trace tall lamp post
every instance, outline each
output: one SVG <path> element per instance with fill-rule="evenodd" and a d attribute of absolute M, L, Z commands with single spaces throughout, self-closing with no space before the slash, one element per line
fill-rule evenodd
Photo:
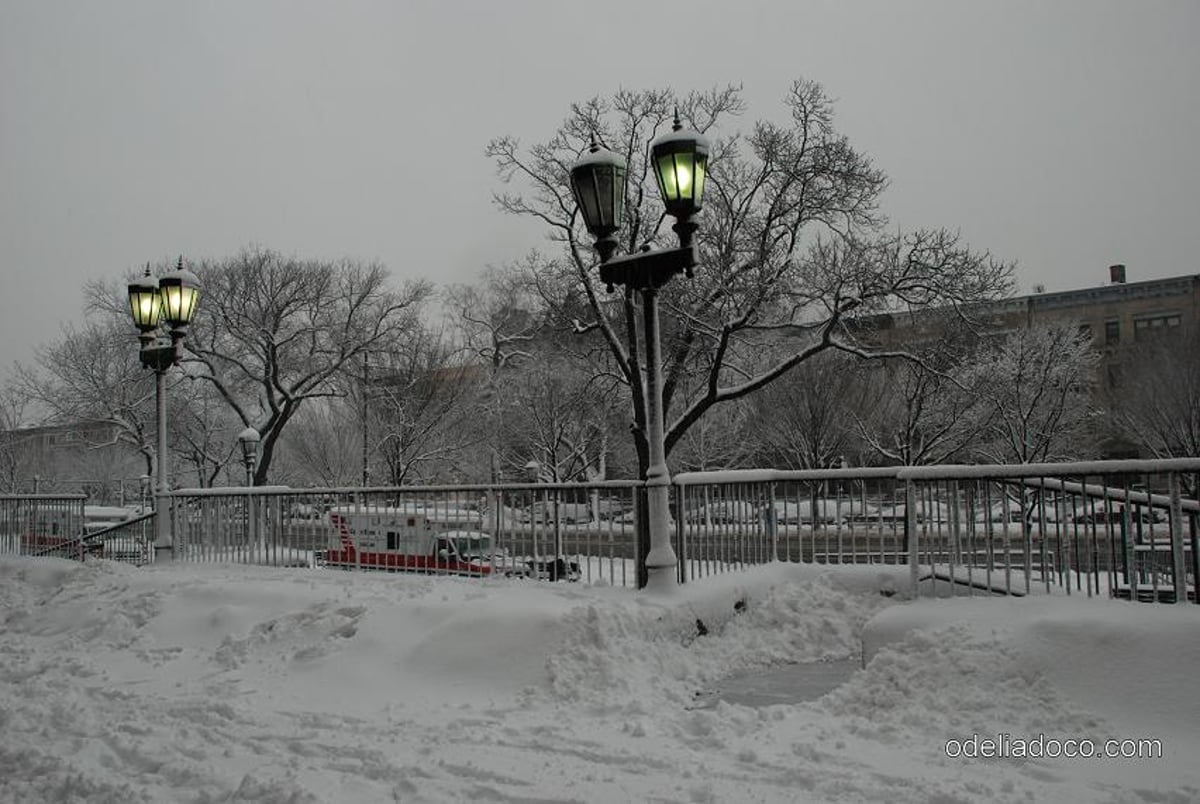
<path fill-rule="evenodd" d="M 157 433 L 156 458 L 157 488 L 155 494 L 156 528 L 155 549 L 174 547 L 167 507 L 169 491 L 166 462 L 167 438 L 165 373 L 168 369 L 179 362 L 182 340 L 197 308 L 200 284 L 196 276 L 184 268 L 181 256 L 177 268 L 153 281 L 148 264 L 144 276 L 128 285 L 130 308 L 134 324 L 140 331 L 140 358 L 143 366 L 154 371 L 156 376 L 156 425 Z"/>
<path fill-rule="evenodd" d="M 672 131 L 656 139 L 651 146 L 651 161 L 666 212 L 677 220 L 672 228 L 679 237 L 679 249 L 647 250 L 631 255 L 614 256 L 623 216 L 627 165 L 623 158 L 593 142 L 589 151 L 572 166 L 570 174 L 572 190 L 588 231 L 592 234 L 601 261 L 600 277 L 611 293 L 617 284 L 638 292 L 641 298 L 645 360 L 645 397 L 647 401 L 648 451 L 649 463 L 645 478 L 648 512 L 649 551 L 645 559 L 648 590 L 665 590 L 677 584 L 677 558 L 671 544 L 669 502 L 670 477 L 665 456 L 659 323 L 657 304 L 658 289 L 682 272 L 690 279 L 698 258 L 692 238 L 697 228 L 691 217 L 701 209 L 709 151 L 708 139 L 695 132 L 683 129 L 676 114 Z"/>

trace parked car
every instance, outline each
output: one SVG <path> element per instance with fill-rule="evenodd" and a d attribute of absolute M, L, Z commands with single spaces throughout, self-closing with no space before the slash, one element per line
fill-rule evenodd
<path fill-rule="evenodd" d="M 592 507 L 587 503 L 538 501 L 518 513 L 518 520 L 524 523 L 531 523 L 548 524 L 557 521 L 563 524 L 584 524 L 592 521 Z"/>
<path fill-rule="evenodd" d="M 1118 525 L 1123 522 L 1126 503 L 1116 500 L 1097 499 L 1078 502 L 1074 510 L 1073 521 L 1082 524 L 1100 525 L 1108 523 Z M 1162 524 L 1168 522 L 1168 513 L 1160 508 L 1133 504 L 1130 511 L 1130 521 L 1145 524 Z"/>
<path fill-rule="evenodd" d="M 761 521 L 761 516 L 758 506 L 749 500 L 711 500 L 711 501 L 685 508 L 683 515 L 686 522 L 697 524 L 722 524 L 749 523 Z"/>
<path fill-rule="evenodd" d="M 981 523 L 987 522 L 996 523 L 1020 523 L 1024 521 L 1025 512 L 1023 504 L 1015 500 L 1001 500 L 994 503 L 987 509 L 976 514 L 975 521 Z"/>
<path fill-rule="evenodd" d="M 596 501 L 595 507 L 598 512 L 600 521 L 616 520 L 626 514 L 630 510 L 628 501 L 620 498 L 602 498 Z"/>
<path fill-rule="evenodd" d="M 869 514 L 869 508 L 862 501 L 846 499 L 816 498 L 793 501 L 776 501 L 773 505 L 777 524 L 784 525 L 841 524 L 845 524 L 854 519 L 862 518 Z"/>
<path fill-rule="evenodd" d="M 917 523 L 948 524 L 952 522 L 953 510 L 949 505 L 937 501 L 919 500 L 914 507 L 915 518 Z M 903 523 L 907 516 L 907 505 L 903 503 L 882 505 L 877 511 L 876 518 L 886 523 Z"/>

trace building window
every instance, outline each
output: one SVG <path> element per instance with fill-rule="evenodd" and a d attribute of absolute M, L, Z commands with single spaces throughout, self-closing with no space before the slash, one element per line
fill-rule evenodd
<path fill-rule="evenodd" d="M 1090 342 L 1093 337 L 1092 329 L 1090 324 L 1081 324 L 1078 328 L 1078 336 L 1080 340 Z"/>
<path fill-rule="evenodd" d="M 1109 345 L 1115 345 L 1120 343 L 1120 323 L 1116 320 L 1105 322 L 1105 343 Z"/>
<path fill-rule="evenodd" d="M 1135 340 L 1140 340 L 1149 337 L 1156 337 L 1165 333 L 1177 331 L 1181 324 L 1181 315 L 1172 313 L 1157 316 L 1140 318 L 1134 321 Z"/>

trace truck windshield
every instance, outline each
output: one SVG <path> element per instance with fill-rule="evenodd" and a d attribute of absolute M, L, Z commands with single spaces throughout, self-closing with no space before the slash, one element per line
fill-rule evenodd
<path fill-rule="evenodd" d="M 477 537 L 463 538 L 454 539 L 457 547 L 459 554 L 463 556 L 486 556 L 492 554 L 493 551 L 490 537 L 482 536 Z"/>

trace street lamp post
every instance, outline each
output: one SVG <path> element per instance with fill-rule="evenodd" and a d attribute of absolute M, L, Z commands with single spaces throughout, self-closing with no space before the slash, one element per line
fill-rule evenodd
<path fill-rule="evenodd" d="M 246 479 L 246 487 L 254 486 L 254 474 L 258 448 L 261 436 L 254 427 L 247 427 L 239 434 L 238 439 L 241 447 Z M 244 525 L 248 541 L 257 540 L 258 522 L 258 515 L 254 505 L 255 500 L 248 492 L 243 505 L 243 513 Z M 255 534 L 250 532 L 250 522 L 254 522 Z"/>
<path fill-rule="evenodd" d="M 647 250 L 631 255 L 614 256 L 617 244 L 616 235 L 624 216 L 626 160 L 593 142 L 589 151 L 572 166 L 570 177 L 575 198 L 601 259 L 600 276 L 610 293 L 619 284 L 638 292 L 641 298 L 644 338 L 648 466 L 645 479 L 648 513 L 649 550 L 645 559 L 648 589 L 667 589 L 677 584 L 677 559 L 670 540 L 669 486 L 671 482 L 665 455 L 659 324 L 657 300 L 658 290 L 681 272 L 690 278 L 697 259 L 693 238 L 697 226 L 691 219 L 701 208 L 709 151 L 708 139 L 695 132 L 683 129 L 676 114 L 672 131 L 656 139 L 651 146 L 651 160 L 666 212 L 676 219 L 673 229 L 679 237 L 679 249 Z"/>
<path fill-rule="evenodd" d="M 180 344 L 195 313 L 199 297 L 199 282 L 195 275 L 184 268 L 181 256 L 177 268 L 153 281 L 148 264 L 144 276 L 128 285 L 128 295 L 133 322 L 140 332 L 140 358 L 143 366 L 154 371 L 156 376 L 156 456 L 157 488 L 155 493 L 156 549 L 174 547 L 167 507 L 169 491 L 166 461 L 167 439 L 165 371 L 180 361 Z"/>
<path fill-rule="evenodd" d="M 242 450 L 246 481 L 246 486 L 254 486 L 254 472 L 256 464 L 258 446 L 261 438 L 257 430 L 252 427 L 248 427 L 239 434 L 238 439 Z"/>

